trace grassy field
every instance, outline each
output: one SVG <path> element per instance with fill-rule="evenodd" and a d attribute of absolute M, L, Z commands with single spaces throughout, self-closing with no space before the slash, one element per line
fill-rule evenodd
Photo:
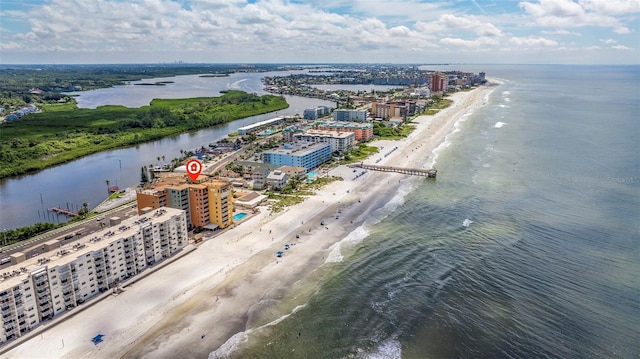
<path fill-rule="evenodd" d="M 239 91 L 230 91 L 219 97 L 172 100 L 155 100 L 148 106 L 137 108 L 129 108 L 122 106 L 102 106 L 95 109 L 80 109 L 68 104 L 52 105 L 41 113 L 27 115 L 21 119 L 0 125 L 0 178 L 32 172 L 79 158 L 86 155 L 106 150 L 158 139 L 187 131 L 200 129 L 254 115 L 276 111 L 288 107 L 284 97 L 269 95 L 260 96 Z"/>

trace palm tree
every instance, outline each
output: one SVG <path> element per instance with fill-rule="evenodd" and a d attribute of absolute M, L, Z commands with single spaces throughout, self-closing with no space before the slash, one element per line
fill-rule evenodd
<path fill-rule="evenodd" d="M 82 205 L 82 212 L 85 218 L 88 216 L 89 212 L 88 203 L 86 202 L 85 201 Z"/>

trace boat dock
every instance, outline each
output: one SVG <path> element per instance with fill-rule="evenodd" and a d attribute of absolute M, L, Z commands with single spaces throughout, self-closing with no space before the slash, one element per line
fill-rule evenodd
<path fill-rule="evenodd" d="M 429 178 L 436 178 L 437 170 L 433 168 L 431 169 L 422 169 L 408 168 L 388 166 L 375 165 L 361 163 L 357 164 L 351 164 L 347 167 L 356 168 L 361 168 L 369 170 L 379 171 L 386 172 L 393 172 L 411 175 L 423 176 Z"/>
<path fill-rule="evenodd" d="M 61 208 L 58 206 L 59 207 L 55 207 L 49 208 L 49 210 L 66 215 L 72 217 L 74 217 L 78 215 L 78 213 L 65 209 Z"/>

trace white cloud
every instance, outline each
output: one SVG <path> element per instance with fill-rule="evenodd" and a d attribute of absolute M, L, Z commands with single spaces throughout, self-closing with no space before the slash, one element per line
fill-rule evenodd
<path fill-rule="evenodd" d="M 440 16 L 437 21 L 429 22 L 420 22 L 416 23 L 416 27 L 426 32 L 433 33 L 441 33 L 453 30 L 465 30 L 472 31 L 480 36 L 502 36 L 503 34 L 501 30 L 491 23 L 481 21 L 478 17 L 470 15 L 457 16 L 452 14 L 445 14 Z"/>
<path fill-rule="evenodd" d="M 601 14 L 608 15 L 628 15 L 636 13 L 640 13 L 640 0 L 579 0 L 580 5 L 585 9 Z"/>
<path fill-rule="evenodd" d="M 614 45 L 616 46 L 612 46 L 611 48 L 617 50 L 633 50 L 633 48 L 622 45 Z"/>
<path fill-rule="evenodd" d="M 536 24 L 546 27 L 565 28 L 583 27 L 587 26 L 612 28 L 615 33 L 624 34 L 632 32 L 616 15 L 627 15 L 639 11 L 640 0 L 581 0 L 577 3 L 570 0 L 538 0 L 537 3 L 526 1 L 519 2 L 519 7 L 523 9 L 528 15 L 532 16 Z M 626 11 L 618 11 L 618 6 Z"/>
<path fill-rule="evenodd" d="M 603 39 L 612 38 L 628 44 L 609 32 L 627 33 L 636 28 L 637 15 L 619 14 L 605 3 L 594 0 L 530 0 L 520 2 L 519 11 L 510 13 L 481 2 L 425 2 L 418 0 L 101 0 L 41 0 L 43 4 L 31 4 L 13 12 L 7 18 L 7 10 L 0 11 L 2 18 L 0 45 L 3 62 L 14 63 L 15 59 L 48 62 L 83 61 L 90 59 L 106 62 L 160 62 L 180 59 L 191 62 L 339 62 L 480 61 L 497 62 L 506 61 L 504 54 L 519 56 L 528 51 L 556 56 L 561 45 L 570 46 L 576 53 Z M 602 52 L 616 53 L 615 59 L 623 60 L 622 52 L 609 47 L 616 44 L 602 42 Z M 582 26 L 607 28 L 607 34 L 590 29 L 580 33 L 573 30 Z M 634 5 L 622 0 L 614 0 L 633 13 Z M 626 62 L 637 61 L 632 56 L 635 52 L 627 52 Z M 528 61 L 526 57 L 509 57 L 509 61 Z M 504 52 L 496 57 L 496 50 Z"/>
<path fill-rule="evenodd" d="M 463 47 L 476 48 L 483 46 L 493 45 L 497 45 L 500 43 L 496 39 L 488 37 L 480 37 L 474 40 L 466 40 L 459 38 L 451 38 L 447 37 L 440 40 L 439 43 L 446 45 L 451 45 L 459 47 Z"/>
<path fill-rule="evenodd" d="M 589 51 L 593 51 L 600 50 L 602 49 L 598 46 L 594 46 L 596 45 L 592 46 L 585 47 L 582 49 Z"/>
<path fill-rule="evenodd" d="M 563 29 L 558 29 L 556 30 L 545 30 L 541 31 L 542 34 L 549 35 L 569 35 L 580 36 L 582 35 L 578 32 L 565 30 Z"/>
<path fill-rule="evenodd" d="M 578 4 L 570 0 L 539 0 L 539 3 L 522 2 L 518 5 L 526 10 L 526 12 L 535 17 L 545 17 L 549 16 L 558 17 L 579 16 L 584 14 L 583 8 Z"/>
<path fill-rule="evenodd" d="M 509 39 L 509 43 L 510 43 L 516 46 L 537 47 L 553 47 L 558 46 L 558 42 L 548 39 L 540 37 L 531 37 L 525 38 L 517 37 L 513 37 Z"/>
<path fill-rule="evenodd" d="M 608 44 L 612 44 L 617 43 L 617 41 L 613 39 L 607 39 L 605 40 L 601 39 L 600 41 L 603 43 Z"/>

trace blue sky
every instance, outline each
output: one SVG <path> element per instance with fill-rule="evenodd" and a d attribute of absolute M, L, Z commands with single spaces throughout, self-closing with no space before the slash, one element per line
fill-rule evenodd
<path fill-rule="evenodd" d="M 0 7 L 0 64 L 38 63 L 152 63 L 176 61 L 218 63 L 236 62 L 251 63 L 271 62 L 278 63 L 376 62 L 405 63 L 520 63 L 599 64 L 640 64 L 640 0 L 531 0 L 521 1 L 499 0 L 431 1 L 408 0 L 68 0 L 2 0 Z"/>

